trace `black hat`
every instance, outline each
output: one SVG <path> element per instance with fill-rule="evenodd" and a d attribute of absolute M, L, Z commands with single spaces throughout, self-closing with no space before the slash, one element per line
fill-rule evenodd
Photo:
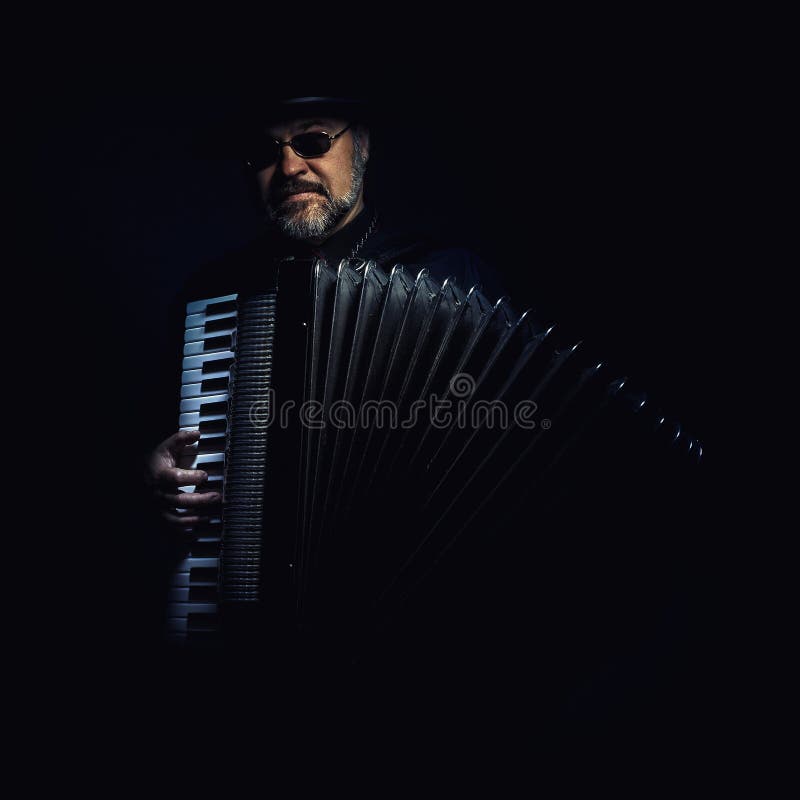
<path fill-rule="evenodd" d="M 255 108 L 253 116 L 266 121 L 271 121 L 290 118 L 302 115 L 339 116 L 355 122 L 366 122 L 370 116 L 369 102 L 365 98 L 322 96 L 301 96 L 282 99 L 267 104 L 260 112 Z"/>
<path fill-rule="evenodd" d="M 198 131 L 200 148 L 207 155 L 237 158 L 241 156 L 243 147 L 268 123 L 297 117 L 320 116 L 342 117 L 350 122 L 370 124 L 376 120 L 375 108 L 366 98 L 347 96 L 294 96 L 282 98 L 269 97 L 257 100 L 257 95 L 252 94 L 246 99 L 237 101 L 233 109 L 229 108 L 202 131 Z"/>

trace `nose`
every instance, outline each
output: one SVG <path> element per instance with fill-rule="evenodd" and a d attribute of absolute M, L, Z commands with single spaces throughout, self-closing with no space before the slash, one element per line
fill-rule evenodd
<path fill-rule="evenodd" d="M 295 153 L 293 149 L 287 144 L 281 147 L 281 154 L 279 160 L 279 170 L 287 177 L 296 175 L 305 172 L 307 168 L 306 161 Z"/>

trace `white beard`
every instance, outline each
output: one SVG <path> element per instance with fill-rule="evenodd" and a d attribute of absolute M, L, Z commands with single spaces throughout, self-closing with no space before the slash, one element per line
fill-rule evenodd
<path fill-rule="evenodd" d="M 351 185 L 348 192 L 337 198 L 328 193 L 317 195 L 311 200 L 291 201 L 276 209 L 272 204 L 267 204 L 267 211 L 270 222 L 278 226 L 285 237 L 300 241 L 324 239 L 342 218 L 357 202 L 363 183 L 366 164 L 360 144 L 357 137 L 354 141 L 353 160 L 351 170 Z"/>

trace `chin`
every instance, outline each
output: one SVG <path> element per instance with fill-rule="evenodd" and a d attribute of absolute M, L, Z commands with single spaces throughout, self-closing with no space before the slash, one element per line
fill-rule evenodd
<path fill-rule="evenodd" d="M 316 199 L 305 199 L 301 200 L 292 200 L 282 203 L 277 212 L 279 216 L 296 221 L 308 218 L 321 209 L 322 203 Z"/>
<path fill-rule="evenodd" d="M 329 232 L 333 222 L 324 207 L 307 207 L 292 209 L 285 209 L 276 217 L 275 221 L 283 233 L 290 238 L 302 241 L 311 241 L 325 236 Z"/>

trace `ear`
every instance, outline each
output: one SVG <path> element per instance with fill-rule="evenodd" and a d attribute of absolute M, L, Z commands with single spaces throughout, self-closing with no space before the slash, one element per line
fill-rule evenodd
<path fill-rule="evenodd" d="M 365 162 L 369 161 L 370 149 L 370 136 L 368 128 L 362 125 L 357 125 L 355 131 L 360 143 Z"/>

